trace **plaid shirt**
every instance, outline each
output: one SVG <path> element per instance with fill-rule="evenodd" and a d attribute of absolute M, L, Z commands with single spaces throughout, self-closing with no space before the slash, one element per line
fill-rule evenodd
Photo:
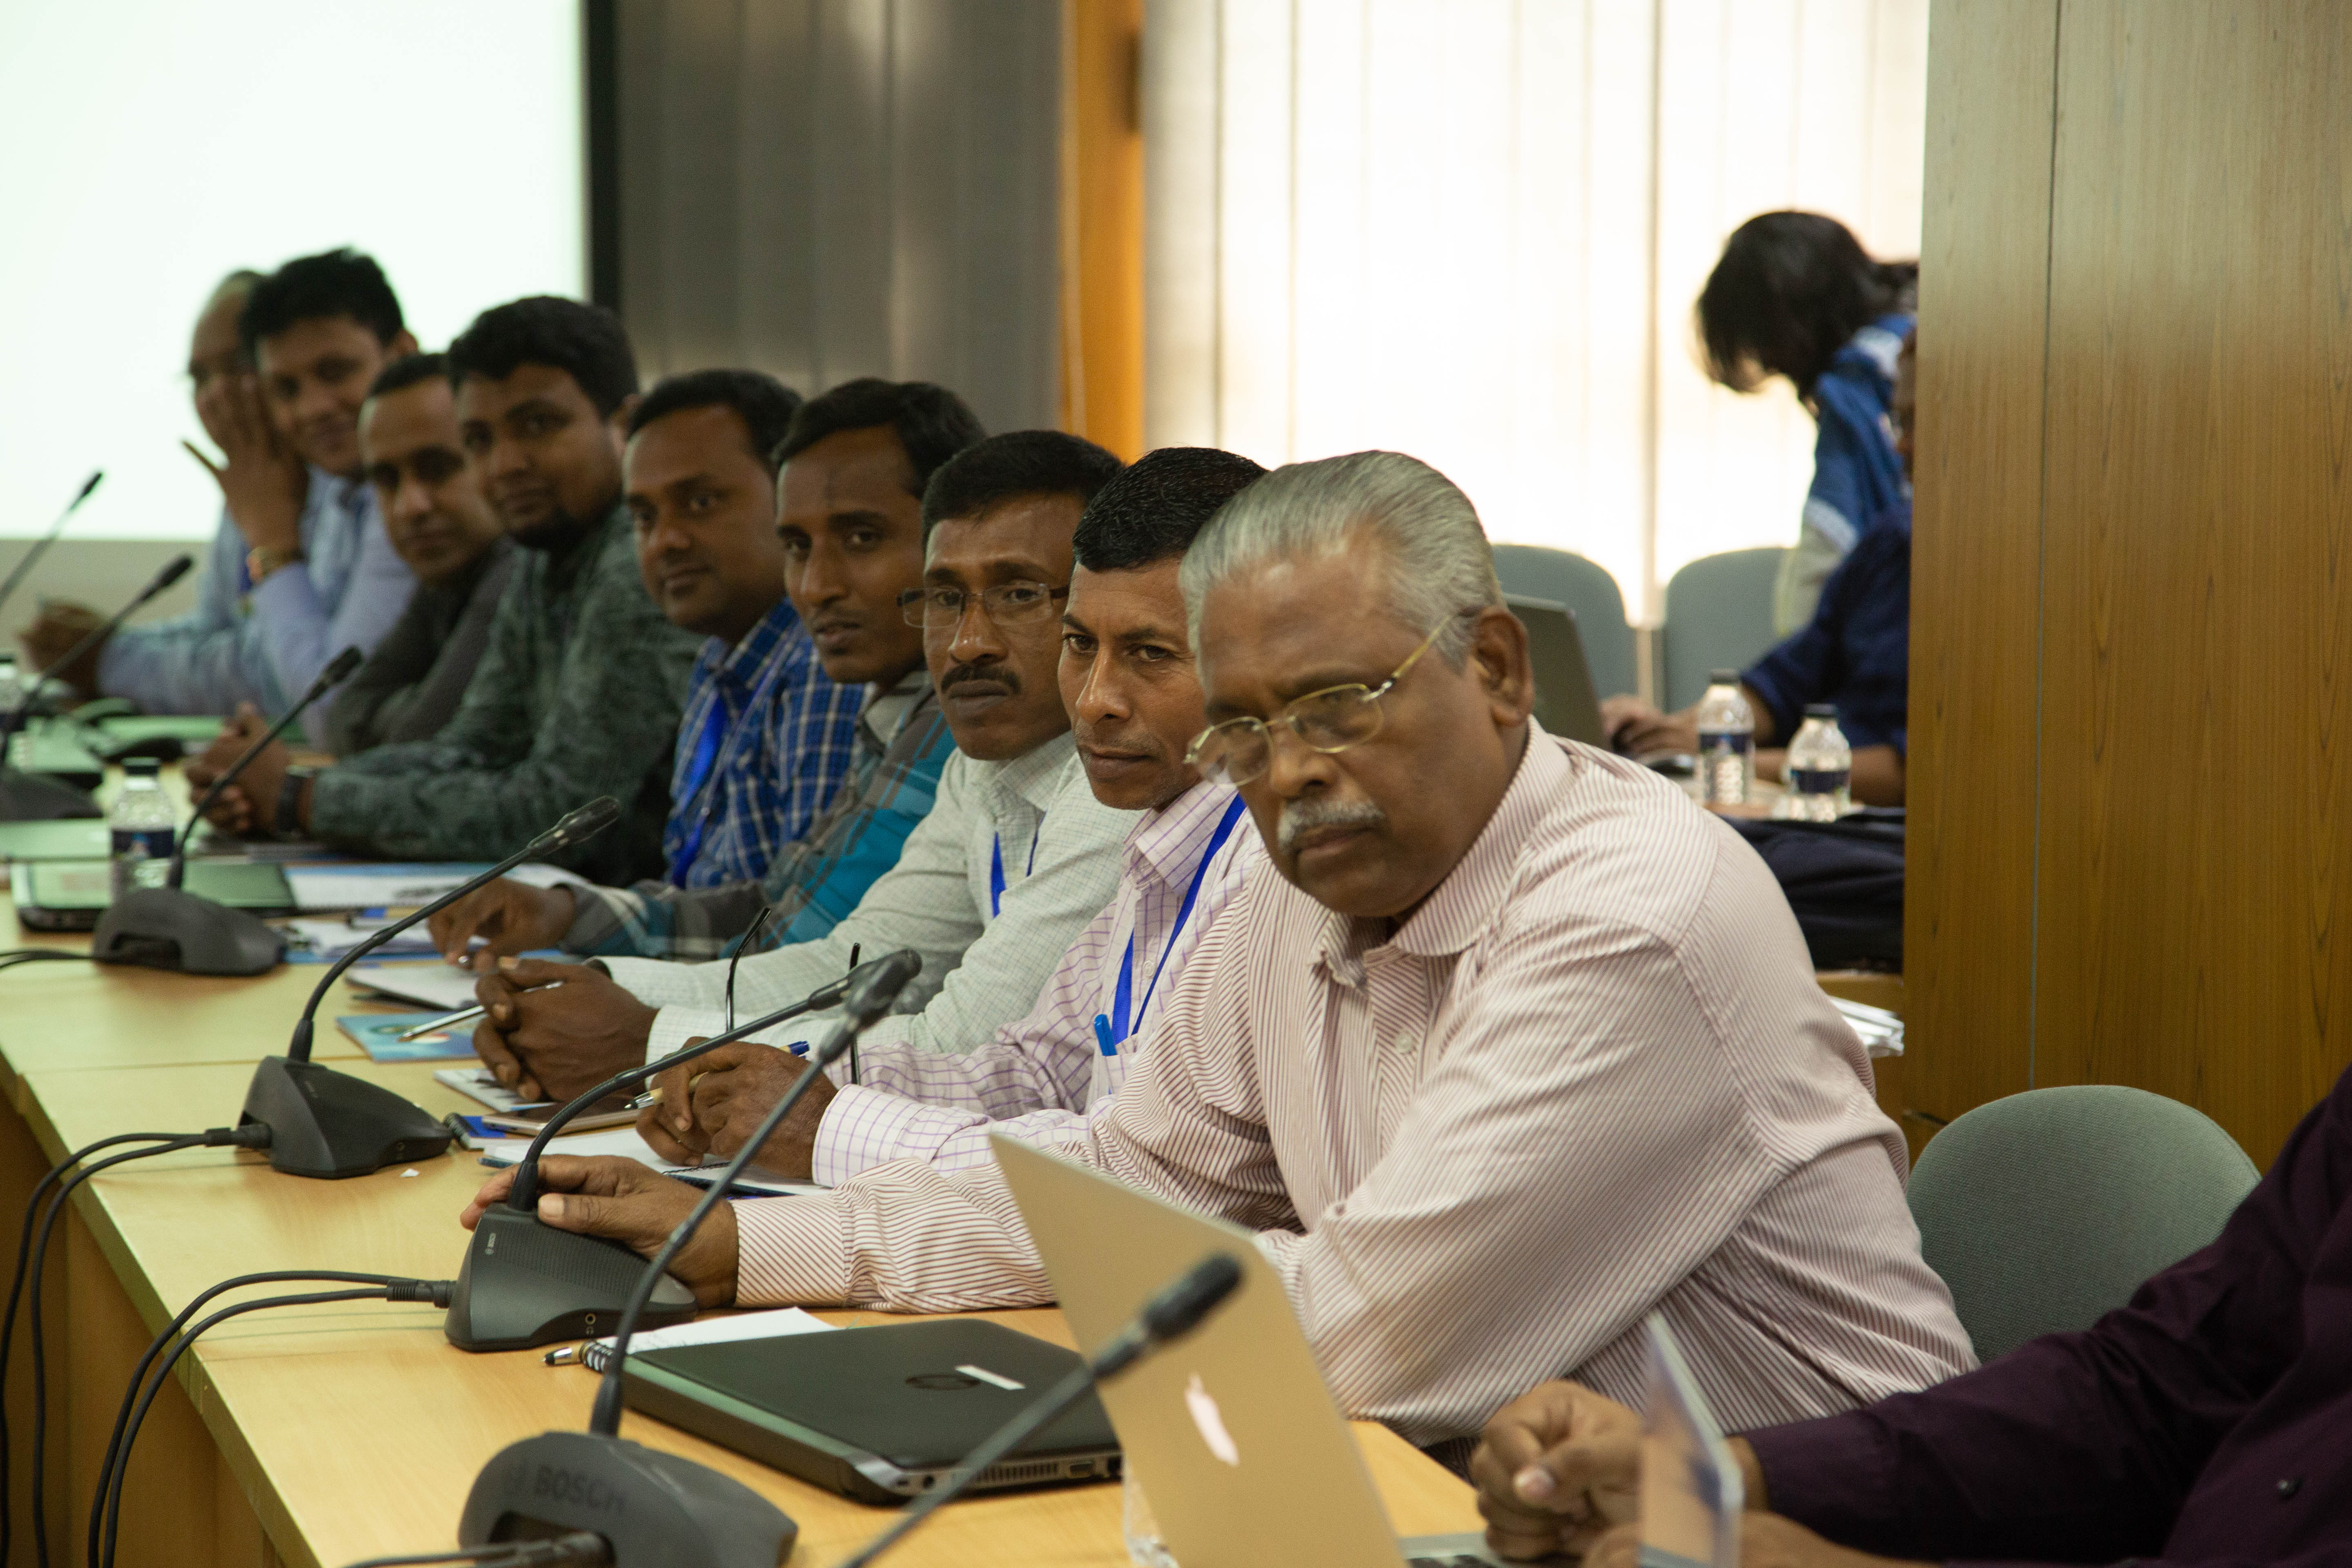
<path fill-rule="evenodd" d="M 694 668 L 678 730 L 663 847 L 670 883 L 685 889 L 759 880 L 781 848 L 802 837 L 853 769 L 865 688 L 838 686 L 827 677 L 789 598 L 783 598 L 733 647 L 709 638 Z"/>
<path fill-rule="evenodd" d="M 896 864 L 908 836 L 929 814 L 954 742 L 926 673 L 919 668 L 890 691 L 870 699 L 856 728 L 850 779 L 804 836 L 770 858 L 763 879 L 688 889 L 650 880 L 626 889 L 574 885 L 577 913 L 561 945 L 574 953 L 695 961 L 723 956 L 765 904 L 777 910 L 768 932 L 778 944 L 810 941 L 824 935 L 859 903 L 869 885 Z"/>

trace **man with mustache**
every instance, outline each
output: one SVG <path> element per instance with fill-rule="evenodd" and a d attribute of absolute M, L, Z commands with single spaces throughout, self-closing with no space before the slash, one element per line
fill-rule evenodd
<path fill-rule="evenodd" d="M 921 1010 L 883 1022 L 871 1037 L 948 1049 L 982 1038 L 1026 1012 L 1062 954 L 1111 895 L 1131 814 L 1101 806 L 1088 789 L 1055 679 L 1076 526 L 1086 503 L 1119 468 L 1117 459 L 1093 444 L 1056 431 L 1024 431 L 991 437 L 956 455 L 931 478 L 922 506 L 928 534 L 923 584 L 904 596 L 903 616 L 921 628 L 925 655 L 959 751 L 941 773 L 936 805 L 908 839 L 898 862 L 826 936 L 746 957 L 736 969 L 734 996 L 739 1017 L 772 1010 L 842 975 L 854 948 L 869 956 L 905 947 L 920 952 L 925 967 L 900 1003 Z M 725 1028 L 728 964 L 600 960 L 610 974 L 506 960 L 476 988 L 488 1011 L 475 1036 L 477 1050 L 503 1081 L 564 1100 L 616 1071 Z M 772 1044 L 800 1041 L 816 1023 L 778 1030 Z"/>
<path fill-rule="evenodd" d="M 1247 1226 L 1279 1274 L 1341 1406 L 1425 1445 L 1469 1436 L 1501 1401 L 1560 1369 L 1628 1394 L 1643 1385 L 1643 1316 L 1666 1313 L 1714 1409 L 1738 1425 L 1833 1412 L 1966 1369 L 1969 1344 L 1904 1208 L 1902 1137 L 1874 1106 L 1864 1048 L 1815 984 L 1800 932 L 1767 868 L 1733 832 L 1648 771 L 1536 726 L 1525 628 L 1504 607 L 1485 536 L 1467 498 L 1426 464 L 1378 451 L 1276 469 L 1230 502 L 1187 551 L 1181 574 L 1210 722 L 1188 752 L 1204 777 L 1239 789 L 1276 875 L 1251 865 L 1239 892 L 1202 937 L 1113 1102 L 1060 1152 L 1160 1195 Z M 1035 1304 L 1052 1296 L 999 1174 L 896 1161 L 818 1196 L 720 1205 L 675 1267 L 705 1301 L 833 1303 L 917 1311 Z M 575 1161 L 544 1167 L 543 1220 L 656 1248 L 698 1194 L 624 1162 Z"/>
<path fill-rule="evenodd" d="M 346 249 L 291 260 L 266 279 L 240 273 L 224 281 L 198 319 L 189 365 L 200 422 L 225 456 L 218 464 L 188 447 L 220 486 L 225 506 L 192 613 L 116 632 L 59 675 L 76 689 L 127 698 L 155 713 L 231 713 L 241 702 L 275 711 L 301 692 L 344 647 L 374 647 L 403 612 L 415 581 L 390 545 L 362 473 L 355 422 L 370 385 L 386 363 L 416 350 L 393 290 L 373 259 Z M 35 668 L 61 657 L 104 619 L 86 605 L 51 602 L 21 637 Z"/>
<path fill-rule="evenodd" d="M 919 587 L 923 565 L 922 489 L 944 461 L 985 436 L 977 418 L 957 395 L 936 384 L 858 378 L 800 405 L 778 444 L 774 540 L 782 556 L 784 591 L 812 638 L 824 675 L 842 688 L 864 692 L 848 782 L 802 837 L 771 858 L 762 879 L 690 887 L 645 881 L 625 889 L 572 884 L 545 889 L 505 878 L 433 917 L 429 931 L 450 963 L 486 970 L 506 956 L 546 946 L 595 955 L 700 960 L 724 954 L 766 909 L 765 938 L 779 945 L 824 936 L 897 860 L 907 837 L 933 806 L 940 774 L 955 748 L 924 664 L 921 634 L 900 614 L 899 596 Z M 533 991 L 513 1005 L 531 1029 L 569 1037 L 594 1027 L 589 1014 L 567 1015 L 562 992 Z"/>
<path fill-rule="evenodd" d="M 1059 686 L 1093 794 L 1105 805 L 1140 813 L 1126 841 L 1118 893 L 1065 954 L 1028 1016 L 970 1052 L 864 1044 L 856 1083 L 845 1068 L 817 1083 L 759 1156 L 763 1168 L 834 1185 L 873 1165 L 911 1157 L 947 1170 L 989 1163 L 991 1130 L 1052 1143 L 1077 1137 L 1122 1081 L 1130 1049 L 1147 1036 L 1191 951 L 1239 887 L 1248 834 L 1235 791 L 1203 780 L 1183 759 L 1188 742 L 1202 727 L 1202 693 L 1188 645 L 1177 571 L 1183 550 L 1218 508 L 1265 472 L 1249 459 L 1211 448 L 1166 448 L 1148 454 L 1107 484 L 1089 503 L 1074 539 L 1076 564 L 1064 620 Z M 799 1073 L 800 1058 L 765 1046 L 739 1043 L 662 1075 L 663 1100 L 640 1116 L 639 1130 L 658 1152 L 683 1163 L 736 1152 Z"/>
<path fill-rule="evenodd" d="M 488 647 L 456 716 L 428 742 L 379 748 L 320 772 L 288 766 L 282 751 L 257 757 L 237 784 L 257 826 L 402 860 L 492 860 L 504 857 L 566 812 L 606 794 L 624 803 L 623 821 L 556 858 L 582 873 L 616 880 L 659 871 L 671 753 L 685 688 L 700 640 L 669 624 L 650 599 L 637 568 L 629 518 L 620 503 L 622 430 L 637 392 L 635 359 L 618 319 L 597 306 L 537 296 L 485 310 L 446 350 L 461 441 L 491 505 L 523 553 L 493 623 Z M 188 773 L 200 785 L 223 763 L 217 750 Z M 235 826 L 243 801 L 216 810 L 215 820 Z"/>
<path fill-rule="evenodd" d="M 326 749 L 341 757 L 385 744 L 427 740 L 452 718 L 488 642 L 489 627 L 514 566 L 513 547 L 464 459 L 444 355 L 415 354 L 394 362 L 378 376 L 362 407 L 359 432 L 363 466 L 394 549 L 416 576 L 417 586 L 400 618 L 357 672 L 334 695 L 320 728 Z"/>

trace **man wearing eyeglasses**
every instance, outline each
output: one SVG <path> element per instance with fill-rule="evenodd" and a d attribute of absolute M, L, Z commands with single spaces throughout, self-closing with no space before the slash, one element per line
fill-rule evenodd
<path fill-rule="evenodd" d="M 1026 1013 L 1064 952 L 1113 894 L 1132 813 L 1098 804 L 1077 756 L 1055 679 L 1076 525 L 1086 502 L 1120 468 L 1117 458 L 1093 444 L 1060 432 L 1024 430 L 967 446 L 936 470 L 924 492 L 925 563 L 921 586 L 899 596 L 903 621 L 921 629 L 924 658 L 957 749 L 940 773 L 932 809 L 907 837 L 896 862 L 825 935 L 745 956 L 736 968 L 732 1007 L 740 1019 L 775 1010 L 842 976 L 858 949 L 868 958 L 906 947 L 921 954 L 924 969 L 899 998 L 906 1014 L 879 1024 L 867 1038 L 962 1049 Z M 476 990 L 489 1009 L 476 1046 L 501 1079 L 564 1100 L 618 1071 L 728 1028 L 728 964 L 611 956 L 586 970 L 523 964 L 484 978 Z M 807 1020 L 754 1037 L 775 1047 L 803 1041 L 826 1026 Z M 537 1007 L 538 989 L 561 975 L 555 1007 Z"/>
<path fill-rule="evenodd" d="M 1102 805 L 1134 812 L 1117 894 L 1069 948 L 1024 1017 L 961 1049 L 865 1043 L 855 1084 L 845 1063 L 815 1085 L 757 1156 L 764 1170 L 832 1185 L 893 1159 L 921 1159 L 944 1171 L 992 1163 L 992 1130 L 1045 1143 L 1071 1140 L 1116 1092 L 1134 1047 L 1157 1018 L 1192 950 L 1239 888 L 1252 835 L 1235 790 L 1204 780 L 1185 756 L 1203 723 L 1202 691 L 1188 645 L 1177 569 L 1186 545 L 1219 508 L 1265 472 L 1253 460 L 1213 448 L 1171 447 L 1150 452 L 1113 479 L 1088 505 L 1075 539 L 1077 565 L 1062 616 L 1061 689 L 1090 788 Z M 657 1079 L 663 1099 L 640 1115 L 638 1129 L 658 1153 L 682 1163 L 735 1154 L 800 1073 L 800 1058 L 766 1046 L 728 1046 Z"/>
<path fill-rule="evenodd" d="M 1643 1317 L 1666 1315 L 1717 1418 L 1736 1428 L 1838 1411 L 1966 1371 L 1972 1358 L 1943 1284 L 1923 1262 L 1903 1197 L 1904 1143 L 1874 1105 L 1864 1048 L 1814 983 L 1801 934 L 1767 868 L 1737 837 L 1648 771 L 1536 726 L 1525 630 L 1503 605 L 1484 533 L 1465 496 L 1428 466 L 1394 453 L 1368 453 L 1276 469 L 1227 504 L 1188 551 L 1181 573 L 1210 725 L 1188 751 L 1204 778 L 1237 787 L 1276 876 L 1252 875 L 1200 941 L 1113 1101 L 1060 1151 L 1146 1190 L 1248 1227 L 1277 1270 L 1342 1407 L 1426 1444 L 1467 1437 L 1529 1381 L 1563 1373 L 1623 1399 L 1644 1384 Z M 865 1172 L 826 1195 L 736 1205 L 688 1273 L 703 1300 L 938 1310 L 1039 1304 L 1053 1295 L 998 1173 L 901 1161 Z M 580 1229 L 617 1204 L 650 1208 L 649 1184 L 601 1169 L 613 1190 L 553 1194 L 541 1216 Z M 628 1240 L 649 1252 L 667 1231 L 648 1224 Z"/>

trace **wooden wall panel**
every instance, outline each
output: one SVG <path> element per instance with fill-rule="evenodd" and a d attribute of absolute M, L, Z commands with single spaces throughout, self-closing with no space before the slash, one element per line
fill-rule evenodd
<path fill-rule="evenodd" d="M 2034 791 L 2044 314 L 2057 19 L 2055 0 L 1938 0 L 1931 17 L 1922 266 L 1908 778 L 1910 822 L 1906 900 L 1907 1057 L 1904 1080 L 1911 1106 L 1946 1119 L 2031 1082 Z"/>
<path fill-rule="evenodd" d="M 1066 0 L 1066 79 L 1062 121 L 1061 278 L 1062 427 L 1085 436 L 1130 461 L 1143 452 L 1144 342 L 1144 142 L 1140 114 L 1139 61 L 1143 25 L 1143 0 Z"/>
<path fill-rule="evenodd" d="M 2136 1084 L 2205 1109 L 2262 1162 L 2352 1059 L 2352 16 L 2324 1 L 1941 0 L 1932 20 L 1912 700 L 1909 1085 L 1913 1105 L 1946 1116 L 2017 1089 L 2080 1082 Z"/>
<path fill-rule="evenodd" d="M 2199 1105 L 2263 1161 L 2352 1058 L 2352 850 L 2343 817 L 2352 793 L 2352 590 L 2343 560 L 2352 508 L 2352 9 L 2337 4 L 2068 2 L 2060 36 L 2060 121 L 2053 203 L 2043 615 L 2035 1082 L 2127 1081 Z"/>

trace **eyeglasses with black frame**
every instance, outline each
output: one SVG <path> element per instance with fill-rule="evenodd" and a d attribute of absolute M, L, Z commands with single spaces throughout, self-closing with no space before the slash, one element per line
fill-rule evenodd
<path fill-rule="evenodd" d="M 1465 611 L 1445 617 L 1384 681 L 1376 686 L 1351 682 L 1309 692 L 1286 704 L 1272 722 L 1287 726 L 1304 746 L 1331 755 L 1366 742 L 1380 732 L 1384 719 L 1380 700 L 1398 685 L 1454 621 L 1476 611 Z M 1246 715 L 1209 727 L 1192 740 L 1185 760 L 1211 783 L 1237 788 L 1263 775 L 1272 764 L 1272 739 L 1269 722 Z"/>
<path fill-rule="evenodd" d="M 946 630 L 960 625 L 970 601 L 977 596 L 984 614 L 998 626 L 1039 620 L 1052 614 L 1054 604 L 1067 597 L 1069 590 L 1034 581 L 1015 581 L 990 586 L 975 595 L 962 589 L 945 585 L 933 585 L 903 591 L 897 599 L 906 624 L 929 630 Z"/>

